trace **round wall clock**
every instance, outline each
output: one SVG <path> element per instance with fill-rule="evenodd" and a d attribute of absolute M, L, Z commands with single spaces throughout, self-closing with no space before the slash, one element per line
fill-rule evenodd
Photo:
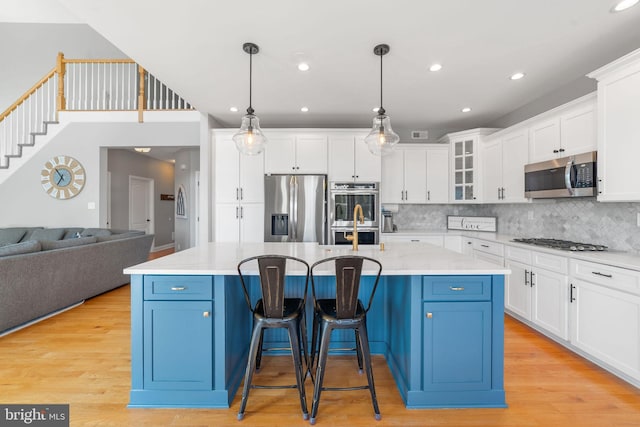
<path fill-rule="evenodd" d="M 52 197 L 59 199 L 69 199 L 75 197 L 84 188 L 86 176 L 83 166 L 75 159 L 69 156 L 61 155 L 52 158 L 46 162 L 41 172 L 41 182 L 44 190 Z"/>

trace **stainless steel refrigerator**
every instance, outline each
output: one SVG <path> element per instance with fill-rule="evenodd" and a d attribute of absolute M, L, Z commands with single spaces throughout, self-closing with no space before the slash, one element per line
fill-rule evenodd
<path fill-rule="evenodd" d="M 326 245 L 326 229 L 327 175 L 265 175 L 265 215 L 264 220 L 265 242 L 318 242 Z"/>

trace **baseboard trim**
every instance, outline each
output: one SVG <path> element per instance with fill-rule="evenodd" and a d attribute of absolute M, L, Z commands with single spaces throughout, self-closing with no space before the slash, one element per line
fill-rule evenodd
<path fill-rule="evenodd" d="M 85 300 L 79 302 L 66 307 L 35 319 L 7 330 L 0 333 L 0 337 L 3 337 L 7 335 L 25 328 L 32 325 L 40 322 L 49 318 L 57 315 L 83 304 Z"/>
<path fill-rule="evenodd" d="M 175 243 L 170 243 L 168 244 L 163 245 L 159 246 L 156 246 L 152 247 L 150 252 L 156 252 L 164 250 L 173 248 L 175 247 Z"/>

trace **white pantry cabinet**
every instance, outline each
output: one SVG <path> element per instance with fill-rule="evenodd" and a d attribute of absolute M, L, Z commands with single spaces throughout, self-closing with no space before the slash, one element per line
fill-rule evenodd
<path fill-rule="evenodd" d="M 327 174 L 328 170 L 327 155 L 328 151 L 327 136 L 321 133 L 288 131 L 265 131 L 268 141 L 265 151 L 265 160 L 264 173 L 269 174 Z"/>
<path fill-rule="evenodd" d="M 571 260 L 571 344 L 622 373 L 640 382 L 640 272 L 633 271 L 581 260 Z"/>
<path fill-rule="evenodd" d="M 358 133 L 350 132 L 329 135 L 329 181 L 379 182 L 381 181 L 381 156 L 377 156 L 371 153 L 364 141 L 364 137 L 368 134 L 368 130 L 365 132 Z"/>
<path fill-rule="evenodd" d="M 214 130 L 212 134 L 214 163 L 215 213 L 215 236 L 214 241 L 229 241 L 233 242 L 244 241 L 264 241 L 263 229 L 264 203 L 264 155 L 251 156 L 239 154 L 232 139 L 234 131 L 226 130 Z"/>
<path fill-rule="evenodd" d="M 534 118 L 529 127 L 529 161 L 533 163 L 596 150 L 597 144 L 596 119 L 596 101 L 594 95 L 588 95 L 543 114 L 539 120 Z"/>
<path fill-rule="evenodd" d="M 486 203 L 521 203 L 529 201 L 524 195 L 524 167 L 528 162 L 528 137 L 527 130 L 522 128 L 508 133 L 501 133 L 497 136 L 489 136 L 481 144 L 481 161 L 483 197 L 482 201 Z"/>
<path fill-rule="evenodd" d="M 640 201 L 640 188 L 633 176 L 640 153 L 640 125 L 638 100 L 640 100 L 640 49 L 639 49 L 587 75 L 598 80 L 597 96 L 598 100 L 598 129 L 597 133 L 598 157 L 598 201 Z"/>

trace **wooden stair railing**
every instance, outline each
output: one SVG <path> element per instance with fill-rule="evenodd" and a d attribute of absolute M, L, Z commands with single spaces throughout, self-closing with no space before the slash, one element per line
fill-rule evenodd
<path fill-rule="evenodd" d="M 191 105 L 138 64 L 129 59 L 65 59 L 63 53 L 59 53 L 54 68 L 0 115 L 0 169 L 8 169 L 10 158 L 22 156 L 22 147 L 35 145 L 35 136 L 47 134 L 47 125 L 58 122 L 58 112 L 63 111 L 138 111 L 138 122 L 143 122 L 145 111 L 194 110 Z"/>

